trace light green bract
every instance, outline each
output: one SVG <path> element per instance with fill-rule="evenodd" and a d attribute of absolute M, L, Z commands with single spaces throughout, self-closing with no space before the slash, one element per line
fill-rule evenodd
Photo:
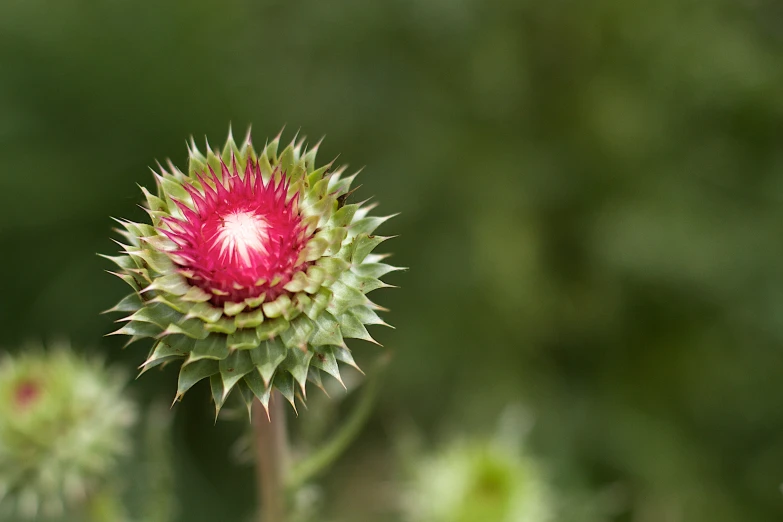
<path fill-rule="evenodd" d="M 116 469 L 118 458 L 129 451 L 130 443 L 127 433 L 136 418 L 135 406 L 121 395 L 127 379 L 109 371 L 98 361 L 86 359 L 75 354 L 67 346 L 61 345 L 45 351 L 39 347 L 26 348 L 19 356 L 6 355 L 0 362 L 0 521 L 12 516 L 39 520 L 45 516 L 58 516 L 67 510 L 81 509 L 94 493 L 102 488 Z"/>
<path fill-rule="evenodd" d="M 305 400 L 307 380 L 322 388 L 323 373 L 341 381 L 339 362 L 358 368 L 344 339 L 353 338 L 374 342 L 365 325 L 386 325 L 376 312 L 382 308 L 371 302 L 366 293 L 388 285 L 379 278 L 399 268 L 383 263 L 384 256 L 370 253 L 388 237 L 373 235 L 375 229 L 390 217 L 369 217 L 372 205 L 347 203 L 355 175 L 345 176 L 345 168 L 332 169 L 331 163 L 316 169 L 317 145 L 308 150 L 301 139 L 278 152 L 279 135 L 257 154 L 249 136 L 238 146 L 230 135 L 221 153 L 209 147 L 205 156 L 191 140 L 188 171 L 183 173 L 170 163 L 156 171 L 157 191 L 155 195 L 143 188 L 150 225 L 120 220 L 123 255 L 108 258 L 120 267 L 116 274 L 134 290 L 111 310 L 128 314 L 116 334 L 129 335 L 131 342 L 148 337 L 155 341 L 147 359 L 141 366 L 142 372 L 167 362 L 182 360 L 175 402 L 200 380 L 209 379 L 217 414 L 231 392 L 238 389 L 248 408 L 256 397 L 266 407 L 275 388 L 295 407 L 295 397 Z M 187 249 L 185 234 L 190 242 L 213 240 L 224 248 L 207 251 L 210 262 L 236 264 L 244 278 L 253 259 L 273 251 L 280 260 L 280 273 L 252 282 L 225 279 L 227 272 L 203 267 Z M 240 192 L 243 198 L 263 198 L 281 214 L 269 217 L 238 210 L 217 216 L 210 206 L 224 205 Z M 271 240 L 267 230 L 278 217 L 293 244 L 291 248 Z M 208 226 L 217 227 L 213 236 L 205 237 Z M 221 277 L 220 285 L 210 279 Z"/>

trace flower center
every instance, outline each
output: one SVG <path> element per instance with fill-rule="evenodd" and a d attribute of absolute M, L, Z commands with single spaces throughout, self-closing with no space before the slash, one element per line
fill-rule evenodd
<path fill-rule="evenodd" d="M 17 384 L 14 390 L 14 401 L 17 407 L 21 408 L 25 408 L 29 406 L 37 399 L 40 394 L 39 386 L 34 382 L 30 380 L 24 380 Z"/>
<path fill-rule="evenodd" d="M 285 291 L 284 287 L 296 272 L 307 267 L 299 257 L 309 238 L 305 231 L 298 210 L 298 193 L 288 196 L 289 186 L 285 176 L 273 176 L 265 181 L 258 165 L 249 161 L 243 178 L 224 165 L 222 176 L 218 177 L 212 172 L 199 177 L 201 189 L 197 190 L 191 183 L 183 185 L 193 201 L 192 207 L 180 202 L 176 203 L 183 215 L 181 218 L 167 217 L 162 220 L 166 226 L 159 230 L 179 247 L 174 254 L 190 283 L 212 294 L 210 302 L 217 307 L 227 302 L 238 302 L 263 295 L 266 299 L 273 300 Z"/>
<path fill-rule="evenodd" d="M 222 223 L 210 241 L 210 250 L 217 249 L 221 262 L 228 264 L 240 264 L 246 267 L 253 266 L 253 254 L 265 254 L 267 250 L 266 245 L 269 239 L 268 232 L 269 224 L 264 218 L 252 212 L 246 211 L 233 211 L 221 217 Z"/>

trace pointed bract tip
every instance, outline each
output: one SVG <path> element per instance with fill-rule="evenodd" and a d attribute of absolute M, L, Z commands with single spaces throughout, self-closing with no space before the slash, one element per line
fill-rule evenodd
<path fill-rule="evenodd" d="M 177 402 L 181 401 L 181 400 L 184 396 L 184 394 L 181 394 L 177 393 L 170 407 L 170 409 L 173 409 Z"/>

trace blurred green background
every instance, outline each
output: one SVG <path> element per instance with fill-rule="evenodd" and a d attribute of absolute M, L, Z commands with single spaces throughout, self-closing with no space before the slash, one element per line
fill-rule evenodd
<path fill-rule="evenodd" d="M 600 519 L 621 522 L 769 522 L 783 519 L 783 74 L 783 9 L 766 0 L 597 0 L 409 0 L 257 1 L 5 0 L 0 5 L 0 323 L 3 347 L 62 334 L 132 370 L 147 353 L 141 343 L 121 352 L 122 340 L 101 337 L 112 329 L 112 318 L 98 314 L 124 295 L 124 284 L 102 272 L 111 266 L 94 253 L 114 253 L 110 215 L 143 220 L 137 183 L 152 186 L 151 164 L 168 157 L 184 168 L 188 135 L 222 143 L 230 120 L 239 135 L 251 122 L 257 142 L 287 125 L 287 140 L 299 128 L 314 140 L 327 135 L 318 157 L 367 166 L 359 178 L 361 198 L 375 195 L 382 213 L 403 212 L 379 231 L 401 236 L 387 244 L 395 263 L 412 269 L 388 278 L 403 289 L 377 293 L 396 329 L 371 332 L 395 354 L 376 413 L 359 441 L 324 480 L 324 518 L 342 521 L 397 520 L 394 489 L 401 478 L 400 432 L 418 432 L 429 448 L 457 434 L 488 434 L 505 405 L 521 404 L 535 421 L 527 443 L 557 492 L 562 520 L 593 520 L 571 508 L 602 504 Z M 174 483 L 182 521 L 240 520 L 253 509 L 253 470 L 231 459 L 233 441 L 243 432 L 242 422 L 213 422 L 206 384 L 173 409 Z M 174 397 L 176 369 L 168 369 L 133 382 L 131 392 L 145 404 Z M 353 350 L 368 357 L 379 349 L 359 343 Z M 307 424 L 312 408 L 291 423 Z"/>

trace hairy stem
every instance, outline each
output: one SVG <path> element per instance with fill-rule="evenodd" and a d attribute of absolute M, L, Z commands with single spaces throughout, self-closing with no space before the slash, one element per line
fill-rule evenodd
<path fill-rule="evenodd" d="M 258 491 L 260 504 L 259 522 L 286 522 L 287 512 L 286 486 L 288 462 L 288 443 L 286 425 L 286 413 L 283 398 L 278 392 L 274 392 L 269 403 L 269 418 L 261 402 L 256 400 L 253 405 L 253 421 Z"/>

